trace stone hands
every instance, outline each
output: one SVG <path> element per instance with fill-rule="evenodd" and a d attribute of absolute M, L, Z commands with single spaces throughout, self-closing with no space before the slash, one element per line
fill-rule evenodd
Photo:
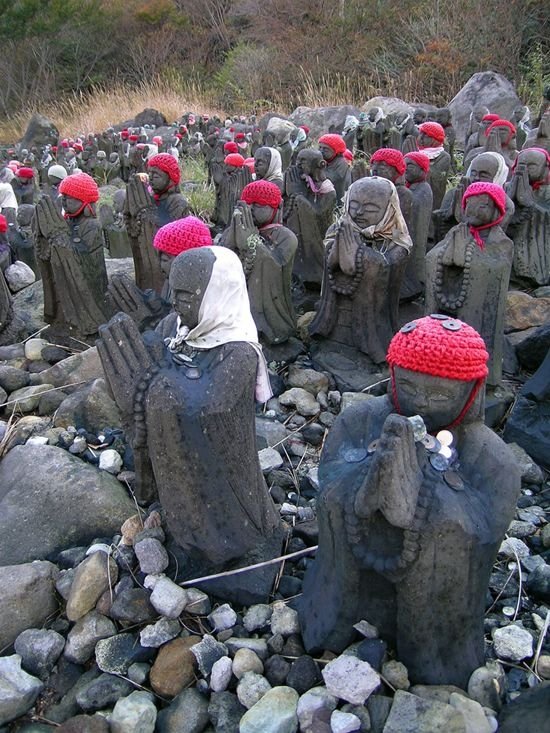
<path fill-rule="evenodd" d="M 36 206 L 36 214 L 35 219 L 38 231 L 45 238 L 50 242 L 55 238 L 66 237 L 68 232 L 67 225 L 65 221 L 57 209 L 54 203 L 50 197 L 44 196 L 38 202 Z"/>
<path fill-rule="evenodd" d="M 250 207 L 245 202 L 239 202 L 235 210 L 232 220 L 232 226 L 235 245 L 238 251 L 242 253 L 246 252 L 249 247 L 248 240 L 251 235 L 258 235 L 258 229 L 254 224 Z"/>

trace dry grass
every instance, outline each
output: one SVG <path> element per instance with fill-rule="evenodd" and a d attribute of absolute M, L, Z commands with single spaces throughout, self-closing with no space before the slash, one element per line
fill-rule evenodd
<path fill-rule="evenodd" d="M 32 112 L 39 112 L 54 121 L 62 137 L 78 134 L 104 130 L 111 125 L 130 119 L 147 107 L 156 109 L 165 115 L 169 123 L 178 119 L 187 111 L 223 115 L 222 111 L 217 108 L 212 98 L 194 82 L 185 83 L 178 79 L 166 79 L 159 77 L 131 88 L 123 84 L 119 84 L 108 90 L 99 87 L 89 94 L 76 94 L 66 98 L 57 103 L 26 109 L 7 119 L 0 121 L 0 143 L 11 144 L 23 136 Z"/>

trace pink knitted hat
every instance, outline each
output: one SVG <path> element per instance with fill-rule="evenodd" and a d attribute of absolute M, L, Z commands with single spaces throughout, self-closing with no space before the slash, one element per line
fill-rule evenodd
<path fill-rule="evenodd" d="M 154 237 L 153 246 L 158 250 L 166 253 L 175 256 L 187 250 L 199 247 L 212 245 L 212 239 L 210 231 L 207 225 L 195 216 L 188 216 L 186 217 L 169 223 L 159 229 Z"/>

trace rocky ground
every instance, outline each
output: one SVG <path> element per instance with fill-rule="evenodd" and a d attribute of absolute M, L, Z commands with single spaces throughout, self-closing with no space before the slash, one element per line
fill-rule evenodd
<path fill-rule="evenodd" d="M 272 495 L 290 531 L 286 554 L 306 551 L 282 563 L 271 602 L 244 608 L 208 594 L 208 583 L 175 584 L 177 568 L 159 505 L 139 508 L 133 499 L 133 461 L 122 430 L 119 412 L 107 388 L 96 349 L 75 344 L 75 353 L 34 337 L 23 344 L 0 347 L 0 402 L 5 403 L 0 428 L 0 719 L 0 732 L 40 733 L 58 728 L 60 732 L 172 733 L 311 733 L 365 731 L 392 733 L 442 731 L 476 733 L 527 730 L 545 730 L 550 701 L 550 561 L 550 484 L 547 474 L 518 446 L 512 446 L 522 470 L 522 490 L 516 513 L 493 570 L 487 598 L 485 666 L 475 671 L 466 691 L 450 686 L 411 686 L 406 669 L 366 620 L 357 625 L 357 641 L 339 656 L 327 652 L 315 658 L 305 653 L 293 604 L 316 545 L 317 464 L 324 439 L 338 413 L 353 401 L 371 399 L 371 394 L 340 393 L 327 375 L 314 370 L 306 355 L 289 366 L 278 365 L 273 380 L 276 395 L 256 417 L 260 461 Z M 536 353 L 548 350 L 550 299 L 543 288 L 534 295 L 511 293 L 508 298 L 506 371 L 511 375 L 491 407 L 493 418 L 506 412 Z M 29 333 L 40 329 L 40 283 L 19 292 L 15 304 L 24 315 Z M 110 270 L 127 267 L 127 263 L 110 263 Z M 370 392 L 386 390 L 384 383 Z"/>

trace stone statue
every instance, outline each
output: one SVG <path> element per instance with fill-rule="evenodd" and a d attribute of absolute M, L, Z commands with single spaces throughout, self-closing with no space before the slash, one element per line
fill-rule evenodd
<path fill-rule="evenodd" d="M 305 287 L 321 288 L 324 264 L 324 248 L 323 241 L 327 230 L 332 222 L 336 199 L 336 195 L 333 184 L 326 176 L 326 163 L 320 151 L 304 148 L 298 155 L 296 165 L 290 167 L 285 174 L 285 201 L 283 222 L 297 236 L 298 246 L 294 263 L 294 274 Z"/>
<path fill-rule="evenodd" d="M 103 232 L 105 247 L 112 258 L 117 258 L 132 257 L 132 251 L 124 220 L 124 210 L 126 193 L 125 189 L 118 189 L 113 196 L 113 208 L 107 204 L 100 205 L 99 217 Z"/>
<path fill-rule="evenodd" d="M 291 285 L 294 260 L 298 244 L 295 234 L 279 223 L 282 200 L 281 193 L 276 185 L 267 181 L 260 180 L 247 185 L 241 194 L 241 201 L 235 211 L 229 228 L 221 235 L 220 244 L 236 252 L 241 260 L 246 278 L 251 310 L 259 335 L 268 346 L 285 343 L 296 332 L 296 320 L 291 298 Z"/>
<path fill-rule="evenodd" d="M 389 148 L 383 148 L 374 152 L 370 160 L 371 175 L 381 177 L 391 181 L 395 186 L 398 196 L 402 214 L 408 227 L 412 211 L 412 195 L 405 185 L 404 176 L 406 168 L 404 157 L 400 150 Z"/>
<path fill-rule="evenodd" d="M 50 197 L 42 197 L 36 205 L 33 226 L 35 241 L 35 253 L 39 262 L 44 294 L 44 320 L 58 330 L 85 337 L 96 334 L 99 326 L 110 318 L 109 308 L 104 295 L 107 289 L 107 277 L 103 251 L 103 239 L 100 225 L 96 218 L 95 205 L 99 198 L 97 183 L 87 174 L 79 173 L 67 177 L 61 183 L 59 188 L 66 219 L 61 216 Z"/>
<path fill-rule="evenodd" d="M 421 152 L 411 152 L 404 155 L 406 165 L 405 176 L 406 184 L 412 197 L 412 208 L 408 224 L 409 232 L 413 245 L 407 264 L 401 290 L 401 299 L 407 299 L 413 298 L 423 293 L 426 279 L 425 262 L 428 236 L 431 218 L 433 195 L 432 190 L 427 180 L 430 168 L 430 159 Z"/>
<path fill-rule="evenodd" d="M 298 154 L 304 149 L 308 148 L 311 143 L 308 137 L 310 129 L 307 125 L 301 125 L 292 132 L 290 140 L 293 149 L 291 161 L 291 165 L 296 165 Z"/>
<path fill-rule="evenodd" d="M 474 157 L 482 152 L 489 151 L 496 152 L 500 154 L 504 157 L 506 165 L 510 168 L 517 156 L 516 133 L 516 129 L 514 125 L 507 120 L 497 119 L 490 124 L 485 130 L 484 134 L 485 138 L 484 144 L 470 150 L 464 158 L 464 167 L 468 168 Z"/>
<path fill-rule="evenodd" d="M 305 575 L 299 609 L 304 644 L 310 654 L 325 648 L 339 654 L 354 638 L 353 625 L 364 619 L 377 627 L 382 638 L 391 642 L 414 684 L 454 684 L 464 689 L 473 670 L 484 664 L 484 615 L 489 578 L 498 549 L 512 518 L 520 488 L 520 470 L 507 446 L 483 421 L 483 395 L 487 355 L 483 341 L 473 328 L 457 320 L 434 315 L 407 323 L 393 339 L 386 357 L 392 373 L 388 395 L 351 406 L 339 415 L 325 442 L 319 467 L 320 490 L 318 499 L 319 547 L 314 562 Z"/>
<path fill-rule="evenodd" d="M 334 358 L 339 363 L 343 354 L 359 370 L 359 383 L 353 387 L 357 390 L 364 388 L 363 378 L 384 362 L 387 347 L 398 326 L 398 304 L 402 279 L 412 243 L 400 209 L 396 189 L 390 181 L 377 177 L 359 179 L 351 185 L 345 198 L 343 215 L 327 232 L 325 240 L 325 267 L 320 301 L 316 316 L 310 326 L 310 331 L 316 342 L 312 347 L 313 358 L 322 368 L 332 372 L 339 382 L 338 369 L 333 366 Z"/>
<path fill-rule="evenodd" d="M 455 170 L 455 156 L 456 132 L 452 123 L 452 115 L 450 109 L 446 107 L 437 109 L 435 116 L 436 121 L 443 127 L 445 134 L 445 141 L 444 145 L 451 158 L 451 166 L 452 170 Z"/>
<path fill-rule="evenodd" d="M 418 149 L 429 157 L 430 161 L 430 172 L 429 181 L 433 194 L 433 209 L 439 209 L 446 189 L 447 181 L 451 163 L 450 155 L 444 150 L 445 132 L 441 125 L 435 122 L 426 122 L 419 126 Z"/>
<path fill-rule="evenodd" d="M 49 167 L 47 175 L 48 185 L 44 188 L 44 193 L 49 196 L 56 206 L 60 214 L 62 210 L 61 197 L 59 191 L 59 187 L 61 183 L 67 176 L 67 172 L 63 165 L 56 164 Z"/>
<path fill-rule="evenodd" d="M 466 137 L 466 143 L 464 153 L 465 158 L 474 148 L 480 147 L 484 149 L 486 144 L 486 137 L 485 132 L 493 122 L 499 119 L 499 115 L 487 112 L 481 119 L 477 126 L 473 125 L 472 128 L 473 130 L 469 137 Z"/>
<path fill-rule="evenodd" d="M 254 167 L 256 176 L 256 180 L 263 180 L 275 184 L 282 194 L 284 184 L 283 179 L 282 163 L 279 151 L 274 148 L 262 146 L 256 149 L 254 156 Z"/>
<path fill-rule="evenodd" d="M 250 312 L 242 267 L 234 253 L 222 247 L 203 247 L 179 254 L 170 271 L 173 311 L 143 341 L 133 320 L 120 313 L 101 329 L 98 348 L 105 373 L 123 415 L 126 433 L 133 448 L 136 468 L 136 494 L 139 502 L 151 502 L 157 495 L 165 513 L 168 530 L 184 554 L 178 556 L 181 578 L 252 564 L 281 554 L 282 528 L 258 464 L 254 420 L 254 397 L 263 403 L 271 394 L 268 375 Z M 231 576 L 224 592 L 223 598 L 247 597 L 247 602 L 266 601 L 275 573 L 268 567 L 263 572 Z"/>
<path fill-rule="evenodd" d="M 281 157 L 281 164 L 283 173 L 287 170 L 291 163 L 293 151 L 293 147 L 290 140 L 291 135 L 297 127 L 291 122 L 282 118 L 272 117 L 269 121 L 264 135 L 263 144 L 267 147 L 274 147 L 279 153 Z"/>
<path fill-rule="evenodd" d="M 188 211 L 187 201 L 179 191 L 180 171 L 177 161 L 169 154 L 163 153 L 151 157 L 148 162 L 149 180 L 152 194 L 142 179 L 136 176 L 132 177 L 127 186 L 124 216 L 133 254 L 137 287 L 143 290 L 152 289 L 160 293 L 165 279 L 159 267 L 158 259 L 152 245 L 154 235 L 158 229 L 171 221 L 185 217 Z"/>
<path fill-rule="evenodd" d="M 504 190 L 495 184 L 479 182 L 470 185 L 465 191 L 462 204 L 464 221 L 452 229 L 443 240 L 430 251 L 426 258 L 426 286 L 425 307 L 427 313 L 437 312 L 465 321 L 479 332 L 483 338 L 490 355 L 488 383 L 493 386 L 500 384 L 502 375 L 503 337 L 507 294 L 513 257 L 513 243 L 504 233 L 500 225 L 506 213 L 506 200 Z"/>
<path fill-rule="evenodd" d="M 11 183 L 6 182 L 4 183 L 0 183 L 0 214 L 2 214 L 10 225 L 15 224 L 18 205 L 16 197 L 13 189 Z"/>
<path fill-rule="evenodd" d="M 336 192 L 337 204 L 339 205 L 351 183 L 351 172 L 347 161 L 343 156 L 346 149 L 345 143 L 342 137 L 336 134 L 327 134 L 319 138 L 319 149 L 323 157 L 327 164 L 326 171 L 327 178 L 332 182 Z"/>
<path fill-rule="evenodd" d="M 465 141 L 466 146 L 472 135 L 477 135 L 480 131 L 483 118 L 489 113 L 489 109 L 483 105 L 475 105 L 471 111 L 467 128 L 465 134 Z M 475 138 L 475 144 L 471 146 L 476 148 L 478 138 Z"/>
<path fill-rule="evenodd" d="M 537 127 L 533 129 L 528 133 L 527 138 L 524 144 L 524 148 L 536 147 L 544 149 L 550 153 L 550 110 L 547 110 L 543 115 Z"/>
<path fill-rule="evenodd" d="M 24 329 L 24 324 L 22 320 L 13 308 L 13 300 L 1 267 L 0 268 L 0 346 L 9 345 L 19 342 L 23 335 Z"/>
<path fill-rule="evenodd" d="M 356 133 L 357 146 L 360 150 L 369 155 L 379 148 L 384 147 L 387 130 L 386 117 L 382 109 L 377 107 L 373 107 L 366 112 L 360 113 Z"/>
<path fill-rule="evenodd" d="M 6 217 L 0 214 L 0 270 L 3 272 L 13 263 L 13 254 L 10 242 L 9 232 L 10 228 Z"/>
<path fill-rule="evenodd" d="M 507 231 L 514 242 L 514 256 L 513 269 L 515 277 L 519 280 L 538 285 L 550 285 L 550 153 L 542 148 L 528 148 L 520 152 L 513 168 L 513 176 L 505 189 L 515 205 L 515 211 Z"/>
<path fill-rule="evenodd" d="M 30 267 L 35 274 L 36 279 L 40 279 L 40 270 L 37 264 L 34 251 L 34 240 L 32 230 L 32 221 L 34 216 L 35 206 L 28 204 L 23 204 L 18 207 L 16 221 L 16 226 L 12 228 L 10 235 L 10 242 L 13 252 L 14 260 L 22 261 Z"/>
<path fill-rule="evenodd" d="M 34 202 L 34 172 L 33 168 L 23 166 L 18 168 L 11 182 L 11 185 L 14 191 L 18 205 L 24 204 L 28 204 L 32 205 Z"/>
<path fill-rule="evenodd" d="M 244 165 L 245 159 L 238 153 L 230 153 L 224 158 L 225 168 L 214 178 L 215 186 L 215 207 L 211 217 L 212 222 L 216 224 L 215 231 L 220 232 L 229 226 L 235 207 L 241 196 L 242 191 L 246 185 L 252 181 L 252 176 L 247 166 Z"/>

